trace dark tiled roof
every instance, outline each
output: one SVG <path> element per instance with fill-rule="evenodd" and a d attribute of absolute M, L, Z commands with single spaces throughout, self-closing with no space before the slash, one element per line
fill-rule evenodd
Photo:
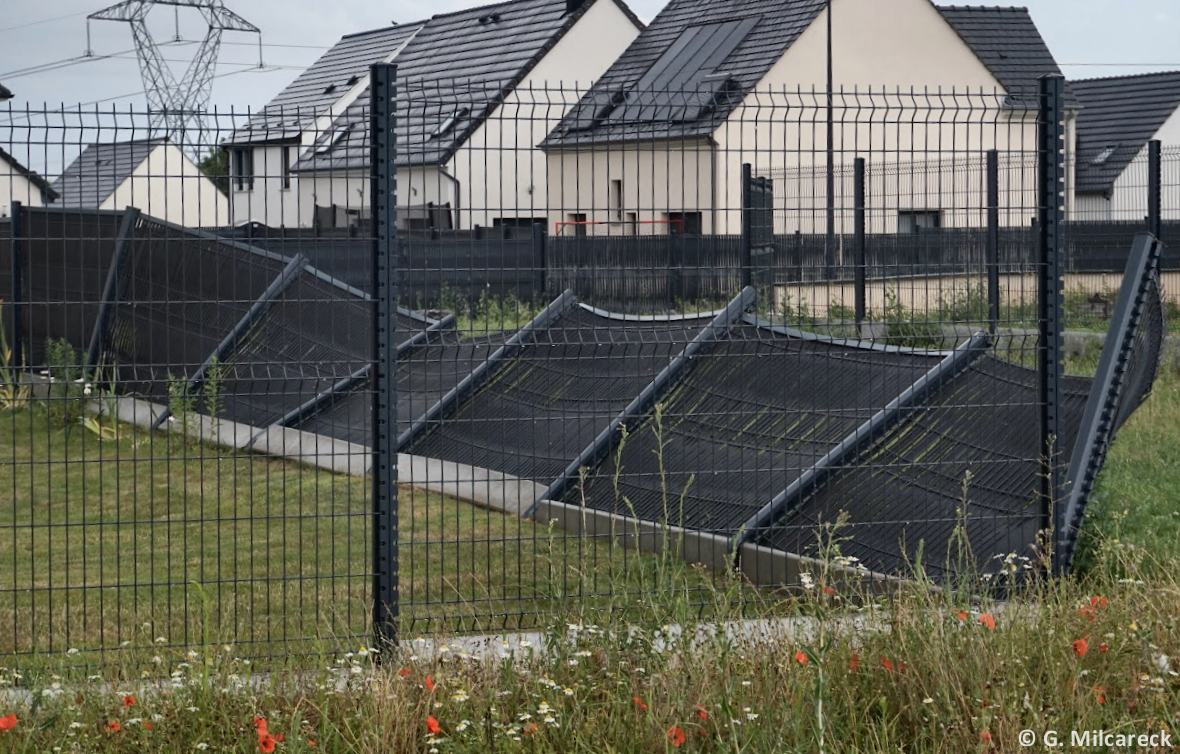
<path fill-rule="evenodd" d="M 345 36 L 330 50 L 299 76 L 249 121 L 247 127 L 236 132 L 230 139 L 230 143 L 254 143 L 295 139 L 319 117 L 327 113 L 351 89 L 367 77 L 370 67 L 391 57 L 420 30 L 425 22 L 414 22 Z"/>
<path fill-rule="evenodd" d="M 9 153 L 0 147 L 0 161 L 7 163 L 10 170 L 24 177 L 41 191 L 46 202 L 52 202 L 58 198 L 58 194 L 42 176 L 27 168 Z"/>
<path fill-rule="evenodd" d="M 52 185 L 60 196 L 60 203 L 63 207 L 74 208 L 96 209 L 121 185 L 158 145 L 165 143 L 166 139 L 149 139 L 108 144 L 93 144 L 84 150 Z"/>
<path fill-rule="evenodd" d="M 2 84 L 0 84 L 0 101 L 8 100 L 13 98 L 13 93 Z"/>
<path fill-rule="evenodd" d="M 571 13 L 566 0 L 512 0 L 508 2 L 433 16 L 393 62 L 398 66 L 397 164 L 429 165 L 445 162 L 486 119 L 501 101 L 596 2 L 613 3 L 621 8 L 638 28 L 643 27 L 621 0 L 588 0 Z M 369 165 L 368 117 L 370 96 L 367 92 L 356 101 L 314 148 L 306 153 L 295 166 L 297 170 L 361 168 Z"/>
<path fill-rule="evenodd" d="M 1060 69 L 1026 8 L 976 7 L 949 6 L 938 8 L 950 25 L 988 68 L 1009 94 L 1009 104 L 1025 107 L 1037 107 L 1039 86 L 1038 79 L 1051 74 L 1061 75 Z M 1076 109 L 1079 102 L 1067 85 L 1066 92 L 1066 106 Z"/>
<path fill-rule="evenodd" d="M 827 0 L 671 0 L 545 142 L 551 146 L 624 139 L 694 137 L 713 133 L 747 92 L 753 89 L 825 7 Z M 675 115 L 662 121 L 650 121 L 639 99 L 651 98 L 653 93 L 632 91 L 658 63 L 669 60 L 678 44 L 684 44 L 695 27 L 751 19 L 754 25 L 727 57 L 702 73 L 701 78 L 726 84 L 723 95 L 706 104 L 697 90 L 656 93 L 657 97 L 669 100 Z M 631 112 L 638 112 L 644 123 L 625 123 Z M 697 116 L 694 120 L 678 120 L 690 108 L 687 117 Z M 612 100 L 618 104 L 618 115 L 610 107 Z M 587 125 L 597 120 L 599 124 L 588 130 Z"/>
<path fill-rule="evenodd" d="M 1180 106 L 1180 71 L 1074 81 L 1070 82 L 1083 107 L 1077 121 L 1077 155 L 1076 192 L 1084 194 L 1105 193 L 1113 189 L 1115 181 Z"/>

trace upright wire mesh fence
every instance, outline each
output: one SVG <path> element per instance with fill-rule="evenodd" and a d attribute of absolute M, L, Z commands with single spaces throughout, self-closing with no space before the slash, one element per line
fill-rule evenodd
<path fill-rule="evenodd" d="M 351 644 L 372 633 L 374 614 L 402 633 L 527 629 L 566 609 L 633 610 L 660 599 L 657 582 L 670 558 L 705 564 L 685 577 L 702 612 L 718 599 L 715 580 L 736 572 L 751 587 L 803 585 L 824 534 L 837 522 L 841 568 L 909 576 L 917 559 L 937 578 L 950 580 L 969 566 L 953 557 L 957 533 L 966 532 L 984 574 L 1010 554 L 1033 561 L 1045 520 L 1039 495 L 1037 291 L 1046 271 L 1035 241 L 1039 205 L 1036 101 L 988 93 L 839 92 L 827 143 L 827 96 L 813 91 L 601 91 L 526 83 L 507 91 L 476 82 L 404 79 L 385 108 L 362 92 L 343 110 L 209 113 L 205 147 L 187 151 L 154 136 L 148 112 L 11 110 L 2 115 L 8 189 L 0 236 L 6 341 L 0 463 L 11 498 L 0 525 L 11 568 L 0 583 L 7 625 L 0 651 L 19 654 L 73 646 L 109 650 L 161 636 L 185 646 L 211 634 L 254 655 L 314 652 L 322 639 Z M 1119 212 L 1094 219 L 1065 184 L 1065 329 L 1106 331 L 1136 231 L 1139 164 L 1133 161 Z M 1067 362 L 1056 454 L 1069 459 L 1098 361 L 1089 351 Z M 1126 386 L 1132 407 L 1149 390 L 1165 319 L 1148 296 Z M 1177 152 L 1164 149 L 1164 240 L 1172 230 Z M 396 498 L 370 484 L 373 459 L 396 455 Z M 375 200 L 374 155 L 388 146 L 395 194 Z M 381 521 L 395 522 L 396 564 L 373 556 Z M 378 249 L 393 255 L 395 292 L 374 277 Z M 1152 289 L 1169 294 L 1170 254 L 1165 250 Z M 373 423 L 379 405 L 391 408 L 389 432 Z M 374 123 L 396 138 L 391 146 L 372 140 Z M 396 615 L 372 610 L 379 600 L 396 600 Z M 829 147 L 836 167 L 827 196 Z"/>

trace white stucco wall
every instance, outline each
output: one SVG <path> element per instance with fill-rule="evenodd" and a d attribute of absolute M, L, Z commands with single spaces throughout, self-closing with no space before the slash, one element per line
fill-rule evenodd
<path fill-rule="evenodd" d="M 229 200 L 218 189 L 180 149 L 171 143 L 162 143 L 156 147 L 132 173 L 98 208 L 106 210 L 119 210 L 129 206 L 137 207 L 146 214 L 188 227 L 212 227 L 228 225 L 230 217 Z"/>
<path fill-rule="evenodd" d="M 1035 216 L 1035 113 L 1004 109 L 1001 84 L 928 0 L 833 0 L 834 105 L 837 199 L 837 232 L 852 227 L 852 163 L 858 155 L 867 159 L 870 232 L 896 231 L 898 210 L 941 210 L 944 227 L 982 225 L 985 221 L 985 150 L 1001 151 L 1001 223 L 1022 226 Z M 711 208 L 704 217 L 705 232 L 739 233 L 742 163 L 752 164 L 756 175 L 776 177 L 776 231 L 821 232 L 826 224 L 826 138 L 827 11 L 822 12 L 713 136 L 717 156 L 702 160 L 707 145 L 683 153 L 678 145 L 664 143 L 550 154 L 549 172 L 563 177 L 551 193 L 552 218 L 578 211 L 598 216 L 607 214 L 610 181 L 621 180 L 643 219 L 660 219 L 669 211 Z M 642 157 L 629 160 L 612 154 L 629 148 Z"/>
<path fill-rule="evenodd" d="M 37 207 L 44 206 L 43 195 L 40 189 L 19 171 L 5 158 L 0 157 L 0 218 L 11 216 L 11 205 L 14 201 L 19 202 L 28 207 Z"/>
<path fill-rule="evenodd" d="M 587 89 L 616 61 L 639 34 L 639 30 L 613 0 L 597 0 L 536 66 L 483 125 L 466 141 L 446 167 L 462 186 L 462 227 L 469 228 L 475 225 L 492 226 L 496 218 L 542 218 L 548 215 L 550 173 L 546 154 L 537 147 Z"/>

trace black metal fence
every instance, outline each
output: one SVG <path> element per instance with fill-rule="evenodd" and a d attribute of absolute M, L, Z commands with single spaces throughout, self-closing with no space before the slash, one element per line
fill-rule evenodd
<path fill-rule="evenodd" d="M 111 651 L 159 636 L 183 646 L 211 635 L 250 654 L 287 656 L 400 632 L 501 630 L 534 626 L 573 608 L 621 611 L 660 597 L 651 580 L 670 560 L 708 566 L 685 576 L 703 611 L 717 599 L 711 580 L 739 574 L 753 587 L 807 586 L 819 562 L 865 580 L 912 575 L 915 560 L 940 581 L 975 573 L 998 580 L 1009 556 L 1068 570 L 1090 491 L 1114 433 L 1150 391 L 1164 341 L 1164 308 L 1180 227 L 1165 202 L 1145 220 L 1070 218 L 1059 79 L 1044 79 L 1037 109 L 1011 110 L 1005 95 L 843 96 L 826 143 L 826 98 L 809 92 L 773 92 L 698 108 L 700 93 L 651 95 L 685 107 L 604 107 L 597 92 L 519 87 L 509 100 L 476 84 L 399 82 L 392 66 L 376 66 L 368 92 L 327 126 L 319 113 L 209 114 L 208 149 L 182 147 L 147 129 L 150 113 L 10 110 L 0 115 L 13 161 L 0 226 L 3 354 L 0 376 L 0 544 L 0 653 L 20 655 L 72 647 Z M 1101 358 L 1064 358 L 1066 328 L 1108 332 Z M 32 171 L 61 174 L 54 184 L 15 181 Z M 953 556 L 964 535 L 972 544 L 974 563 Z M 840 173 L 829 183 L 824 166 L 829 146 Z M 1038 551 L 1038 534 L 1048 531 L 1057 548 Z M 819 546 L 835 525 L 836 552 Z"/>

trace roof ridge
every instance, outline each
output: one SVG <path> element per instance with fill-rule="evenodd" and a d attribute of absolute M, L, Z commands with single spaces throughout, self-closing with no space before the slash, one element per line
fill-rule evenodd
<path fill-rule="evenodd" d="M 938 10 L 974 10 L 1000 11 L 1023 12 L 1031 15 L 1028 6 L 998 6 L 976 5 L 937 5 Z"/>
<path fill-rule="evenodd" d="M 368 35 L 397 30 L 401 30 L 409 27 L 425 25 L 430 19 L 422 19 L 422 20 L 400 23 L 394 22 L 387 26 L 377 28 L 343 35 L 339 40 L 353 39 Z"/>
<path fill-rule="evenodd" d="M 1180 76 L 1180 70 L 1172 70 L 1170 71 L 1165 71 L 1131 74 L 1124 74 L 1112 76 L 1106 76 L 1086 78 L 1070 79 L 1071 83 L 1085 83 L 1103 81 L 1112 81 L 1136 78 L 1144 78 L 1170 76 Z"/>
<path fill-rule="evenodd" d="M 536 0 L 502 0 L 499 2 L 491 3 L 458 10 L 441 13 L 433 15 L 429 20 L 441 19 L 472 14 L 504 6 L 530 2 L 536 2 Z M 559 0 L 542 0 L 542 2 L 557 4 Z"/>

